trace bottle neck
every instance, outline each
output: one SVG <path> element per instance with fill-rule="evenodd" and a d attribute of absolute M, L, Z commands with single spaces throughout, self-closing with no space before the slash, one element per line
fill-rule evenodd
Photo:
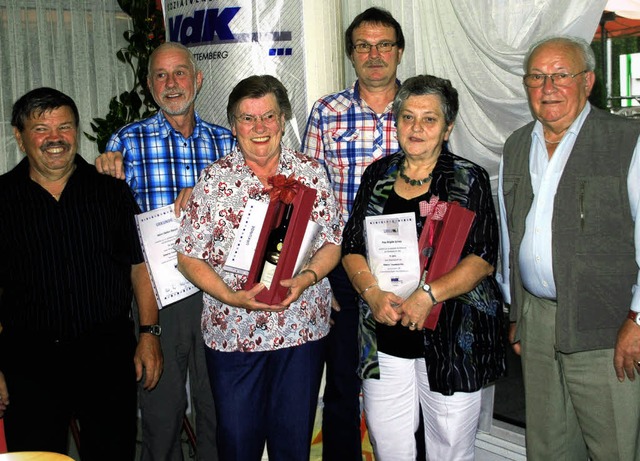
<path fill-rule="evenodd" d="M 279 227 L 287 229 L 286 228 L 288 227 L 290 219 L 292 214 L 293 206 L 292 204 L 286 204 L 285 207 L 280 225 Z"/>

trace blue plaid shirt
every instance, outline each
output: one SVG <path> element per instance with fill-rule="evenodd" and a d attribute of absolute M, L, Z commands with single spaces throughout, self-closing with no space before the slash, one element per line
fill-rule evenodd
<path fill-rule="evenodd" d="M 302 151 L 307 155 L 317 159 L 326 169 L 336 197 L 341 205 L 344 222 L 347 222 L 364 171 L 369 164 L 378 159 L 399 151 L 394 117 L 391 102 L 382 114 L 375 113 L 359 95 L 359 85 L 357 81 L 353 86 L 342 91 L 322 97 L 314 105 L 308 120 L 302 143 Z"/>
<path fill-rule="evenodd" d="M 160 110 L 158 113 L 148 118 L 125 126 L 112 135 L 106 147 L 106 151 L 122 151 L 126 181 L 129 185 L 137 202 L 143 211 L 148 211 L 172 204 L 181 189 L 195 185 L 201 171 L 207 166 L 231 151 L 235 144 L 234 138 L 228 129 L 204 121 L 195 113 L 196 123 L 192 135 L 186 139 L 170 125 Z"/>

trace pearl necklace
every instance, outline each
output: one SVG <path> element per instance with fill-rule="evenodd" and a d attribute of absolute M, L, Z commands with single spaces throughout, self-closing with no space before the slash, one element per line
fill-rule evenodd
<path fill-rule="evenodd" d="M 404 174 L 404 167 L 405 169 L 404 162 L 400 165 L 399 170 L 399 175 L 405 182 L 411 186 L 415 186 L 418 187 L 429 182 L 432 178 L 432 174 L 430 173 L 427 178 L 421 179 L 413 179 Z"/>

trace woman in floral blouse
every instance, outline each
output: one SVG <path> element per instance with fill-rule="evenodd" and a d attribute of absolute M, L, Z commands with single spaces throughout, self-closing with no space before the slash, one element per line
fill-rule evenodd
<path fill-rule="evenodd" d="M 393 105 L 401 151 L 373 163 L 365 170 L 349 221 L 344 231 L 343 265 L 361 299 L 361 355 L 360 374 L 363 379 L 364 409 L 376 460 L 416 460 L 414 433 L 418 426 L 421 405 L 424 422 L 427 458 L 431 460 L 473 460 L 475 436 L 479 419 L 482 387 L 502 375 L 505 367 L 505 339 L 500 292 L 492 275 L 498 254 L 498 228 L 488 175 L 481 167 L 449 152 L 447 144 L 458 109 L 458 94 L 448 80 L 422 74 L 406 80 L 396 95 Z M 427 284 L 420 281 L 405 299 L 391 292 L 382 290 L 368 265 L 364 231 L 365 216 L 410 212 L 415 213 L 417 236 L 421 234 L 424 218 L 420 208 L 439 202 L 456 202 L 475 213 L 475 218 L 463 248 L 460 260 L 451 271 Z M 422 328 L 433 305 L 444 302 L 435 330 Z"/>
<path fill-rule="evenodd" d="M 220 461 L 248 461 L 261 459 L 266 441 L 270 460 L 308 460 L 313 426 L 323 366 L 323 338 L 328 334 L 331 296 L 329 283 L 325 276 L 340 261 L 341 215 L 324 170 L 316 161 L 281 145 L 286 121 L 293 115 L 286 90 L 276 78 L 266 75 L 249 77 L 238 83 L 229 96 L 227 116 L 238 145 L 232 152 L 205 169 L 193 191 L 186 215 L 182 222 L 176 244 L 179 268 L 189 280 L 205 292 L 202 325 L 206 355 L 218 419 L 218 442 Z M 310 219 L 320 226 L 311 254 L 302 271 L 280 284 L 288 288 L 287 297 L 276 306 L 257 301 L 255 297 L 264 287 L 263 283 L 245 291 L 246 276 L 225 271 L 223 267 L 228 257 L 248 199 L 269 202 L 269 191 L 275 175 L 293 176 L 298 182 L 318 190 Z"/>

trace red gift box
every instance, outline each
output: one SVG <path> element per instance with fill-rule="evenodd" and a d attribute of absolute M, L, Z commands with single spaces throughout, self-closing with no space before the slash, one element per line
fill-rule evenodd
<path fill-rule="evenodd" d="M 277 304 L 287 296 L 288 288 L 281 286 L 279 282 L 292 277 L 298 255 L 311 214 L 317 193 L 316 189 L 310 188 L 298 183 L 296 194 L 292 201 L 293 207 L 289 225 L 279 259 L 276 268 L 273 280 L 269 289 L 265 288 L 255 297 L 257 301 L 272 305 Z M 267 242 L 271 230 L 278 226 L 284 212 L 285 204 L 280 200 L 275 200 L 270 203 L 264 220 L 247 280 L 245 284 L 245 289 L 250 289 L 259 282 L 263 266 Z"/>
<path fill-rule="evenodd" d="M 420 255 L 420 267 L 427 271 L 425 280 L 426 284 L 437 279 L 452 270 L 460 260 L 460 256 L 475 216 L 475 212 L 464 208 L 455 202 L 438 202 L 446 204 L 446 210 L 441 220 L 437 220 L 435 211 L 427 215 L 419 241 Z M 434 305 L 424 324 L 424 327 L 433 330 L 437 323 L 442 306 L 442 302 Z"/>
<path fill-rule="evenodd" d="M 5 435 L 3 419 L 0 418 L 0 454 L 5 453 L 7 453 L 7 448 Z"/>

